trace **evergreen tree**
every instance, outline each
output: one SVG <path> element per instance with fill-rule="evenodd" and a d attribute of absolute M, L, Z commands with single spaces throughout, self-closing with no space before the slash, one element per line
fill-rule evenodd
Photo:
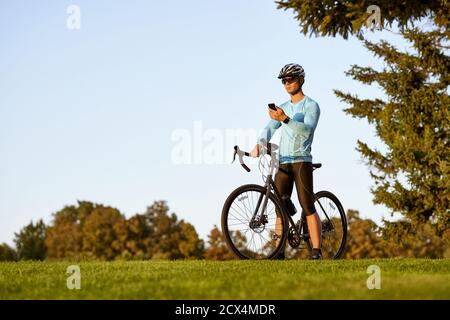
<path fill-rule="evenodd" d="M 450 103 L 448 87 L 450 79 L 450 62 L 448 54 L 450 2 L 446 0 L 438 1 L 421 1 L 417 0 L 397 1 L 332 1 L 294 0 L 296 1 L 278 1 L 279 8 L 294 10 L 302 28 L 302 32 L 324 36 L 341 34 L 345 39 L 352 34 L 358 35 L 368 50 L 385 62 L 384 70 L 375 70 L 370 67 L 352 66 L 347 75 L 367 85 L 377 84 L 384 92 L 386 99 L 365 99 L 335 89 L 336 96 L 351 106 L 344 111 L 354 117 L 365 119 L 375 127 L 377 134 L 387 147 L 387 152 L 377 151 L 358 139 L 357 148 L 370 166 L 375 185 L 372 189 L 375 203 L 383 204 L 395 212 L 403 214 L 404 220 L 397 223 L 385 223 L 388 230 L 385 235 L 404 234 L 405 228 L 411 232 L 427 229 L 426 224 L 440 236 L 447 240 L 450 227 L 450 213 L 449 209 L 450 197 Z M 400 30 L 399 34 L 411 44 L 411 50 L 401 51 L 385 41 L 374 43 L 365 40 L 362 35 L 363 28 L 367 19 L 370 14 L 367 9 L 371 4 L 380 7 L 383 24 L 391 25 L 396 23 Z M 428 27 L 419 29 L 415 24 L 419 23 L 425 19 Z"/>
<path fill-rule="evenodd" d="M 375 186 L 372 190 L 375 203 L 384 204 L 394 212 L 402 213 L 407 221 L 413 225 L 431 222 L 436 227 L 437 233 L 441 234 L 450 228 L 449 204 L 450 200 L 450 98 L 447 91 L 450 79 L 450 59 L 438 45 L 440 41 L 440 33 L 435 31 L 422 32 L 415 28 L 401 33 L 412 42 L 415 53 L 401 52 L 383 40 L 378 45 L 364 40 L 366 48 L 385 61 L 386 65 L 383 70 L 377 71 L 370 67 L 353 66 L 347 75 L 365 84 L 378 84 L 387 96 L 387 100 L 377 99 L 362 99 L 355 95 L 347 94 L 335 89 L 337 96 L 350 105 L 345 111 L 355 117 L 367 119 L 369 123 L 375 126 L 378 136 L 386 145 L 387 151 L 383 153 L 370 147 L 365 143 L 358 140 L 358 149 L 371 167 L 371 175 L 375 182 Z"/>
<path fill-rule="evenodd" d="M 377 6 L 380 10 L 381 25 L 391 26 L 396 24 L 402 30 L 409 27 L 422 18 L 428 17 L 438 26 L 448 30 L 450 13 L 450 2 L 447 0 L 405 0 L 401 1 L 383 0 L 324 0 L 320 1 L 314 0 L 281 0 L 276 2 L 279 9 L 287 10 L 291 9 L 295 12 L 295 17 L 299 22 L 302 33 L 306 35 L 333 36 L 340 35 L 346 39 L 351 35 L 361 36 L 369 18 L 373 13 L 370 6 Z"/>

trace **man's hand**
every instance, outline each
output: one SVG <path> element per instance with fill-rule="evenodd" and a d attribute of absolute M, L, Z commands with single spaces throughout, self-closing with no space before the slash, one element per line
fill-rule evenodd
<path fill-rule="evenodd" d="M 251 156 L 254 157 L 259 157 L 260 153 L 260 146 L 261 145 L 257 144 L 250 153 Z"/>
<path fill-rule="evenodd" d="M 276 106 L 277 110 L 276 111 L 269 108 L 269 115 L 271 119 L 278 121 L 280 121 L 280 122 L 286 119 L 287 117 L 283 110 L 281 108 L 277 107 Z"/>

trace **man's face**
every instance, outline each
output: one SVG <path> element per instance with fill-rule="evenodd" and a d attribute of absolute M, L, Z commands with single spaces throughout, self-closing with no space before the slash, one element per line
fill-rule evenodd
<path fill-rule="evenodd" d="M 296 77 L 288 77 L 282 79 L 282 82 L 287 92 L 292 95 L 297 93 L 303 83 L 303 79 L 301 76 L 300 78 Z"/>

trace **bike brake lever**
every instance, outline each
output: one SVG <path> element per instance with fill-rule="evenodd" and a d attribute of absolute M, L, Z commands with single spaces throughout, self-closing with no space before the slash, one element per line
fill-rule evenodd
<path fill-rule="evenodd" d="M 234 163 L 236 157 L 237 151 L 237 146 L 234 146 L 234 150 L 235 150 L 233 155 L 233 159 L 231 163 Z"/>
<path fill-rule="evenodd" d="M 238 154 L 240 163 L 244 169 L 248 172 L 250 172 L 251 171 L 249 167 L 244 163 L 242 153 L 239 153 L 238 152 L 238 145 L 234 146 L 234 152 L 232 164 L 235 160 L 236 156 L 236 154 Z M 247 152 L 242 152 L 246 155 L 249 156 L 249 153 Z"/>

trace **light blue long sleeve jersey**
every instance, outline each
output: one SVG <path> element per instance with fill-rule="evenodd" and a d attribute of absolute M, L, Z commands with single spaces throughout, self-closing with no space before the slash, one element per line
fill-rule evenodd
<path fill-rule="evenodd" d="M 312 162 L 311 147 L 313 140 L 314 134 L 320 115 L 320 109 L 318 103 L 306 95 L 302 100 L 294 104 L 289 100 L 279 106 L 291 120 L 287 124 L 271 119 L 258 138 L 258 143 L 261 143 L 261 139 L 265 139 L 269 142 L 276 130 L 281 127 L 282 128 L 279 153 L 279 163 Z"/>

